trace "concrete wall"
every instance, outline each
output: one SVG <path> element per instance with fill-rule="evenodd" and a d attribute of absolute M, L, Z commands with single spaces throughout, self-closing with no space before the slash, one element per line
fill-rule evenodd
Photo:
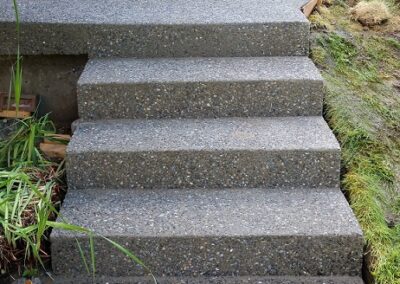
<path fill-rule="evenodd" d="M 39 115 L 42 115 L 51 112 L 51 117 L 58 127 L 69 127 L 71 122 L 77 118 L 76 84 L 87 60 L 87 56 L 71 56 L 54 55 L 50 56 L 23 56 L 23 93 L 40 96 Z M 0 56 L 0 91 L 8 92 L 10 80 L 10 66 L 15 62 L 15 57 L 10 57 Z"/>

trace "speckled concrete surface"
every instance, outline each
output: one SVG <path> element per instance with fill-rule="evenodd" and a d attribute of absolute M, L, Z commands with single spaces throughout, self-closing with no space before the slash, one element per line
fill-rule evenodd
<path fill-rule="evenodd" d="M 289 21 L 306 22 L 306 18 L 299 10 L 304 0 L 287 0 L 283 2 L 279 0 L 203 0 L 199 1 L 189 0 L 171 0 L 167 1 L 153 0 L 142 1 L 138 0 L 105 0 L 101 1 L 91 0 L 59 0 L 55 2 L 51 0 L 26 0 L 19 3 L 21 22 L 68 23 L 100 24 L 104 23 L 113 24 L 175 24 L 234 23 L 273 22 Z M 14 13 L 12 9 L 12 3 L 2 0 L 0 4 L 1 15 L 0 22 L 14 21 Z"/>
<path fill-rule="evenodd" d="M 99 153 L 105 151 L 110 152 L 153 151 L 206 150 L 296 150 L 306 150 L 311 151 L 326 150 L 335 152 L 339 150 L 339 145 L 335 137 L 322 117 L 283 117 L 273 118 L 269 117 L 263 118 L 236 118 L 204 119 L 125 120 L 107 120 L 81 123 L 75 133 L 68 147 L 68 153 L 73 154 L 91 151 Z"/>
<path fill-rule="evenodd" d="M 257 58 L 197 58 L 161 59 L 131 59 L 121 58 L 99 59 L 90 60 L 85 69 L 78 83 L 79 112 L 82 119 L 133 118 L 163 118 L 184 117 L 188 118 L 240 116 L 284 116 L 307 115 L 321 115 L 323 94 L 323 85 L 322 78 L 310 59 L 303 57 L 261 57 Z"/>
<path fill-rule="evenodd" d="M 215 0 L 191 1 L 179 0 L 167 1 L 151 0 L 147 1 L 111 0 L 102 1 L 90 0 L 60 0 L 56 5 L 50 0 L 30 0 L 19 3 L 21 12 L 21 50 L 23 54 L 88 54 L 92 56 L 104 56 L 115 55 L 141 57 L 227 56 L 302 55 L 306 55 L 308 51 L 309 24 L 299 8 L 301 4 L 299 0 L 282 1 L 244 0 Z M 0 54 L 9 54 L 15 50 L 15 27 L 11 1 L 1 0 L 0 5 L 0 43 Z"/>
<path fill-rule="evenodd" d="M 79 80 L 78 85 L 99 84 L 130 84 L 135 83 L 140 84 L 160 82 L 201 82 L 218 81 L 228 82 L 232 81 L 299 80 L 322 81 L 322 78 L 318 70 L 308 57 L 236 57 L 232 58 L 174 58 L 152 59 L 116 58 L 105 58 L 91 59 L 86 66 L 84 71 Z"/>
<path fill-rule="evenodd" d="M 316 276 L 321 275 L 360 275 L 363 242 L 360 228 L 340 190 L 336 189 L 249 189 L 216 189 L 201 190 L 193 189 L 171 190 L 91 190 L 73 191 L 69 193 L 62 209 L 63 216 L 72 223 L 90 228 L 100 234 L 111 237 L 132 250 L 159 276 L 280 275 Z M 69 275 L 84 273 L 84 269 L 79 263 L 79 254 L 75 246 L 75 237 L 82 238 L 74 233 L 63 231 L 54 231 L 52 237 L 53 267 L 56 273 Z M 121 276 L 144 275 L 144 271 L 130 262 L 104 242 L 98 240 L 96 244 L 98 275 Z"/>
<path fill-rule="evenodd" d="M 157 277 L 157 283 L 162 284 L 239 284 L 362 284 L 364 283 L 360 277 L 333 276 L 331 277 L 293 277 L 287 276 L 265 277 L 258 277 L 253 277 L 178 277 Z M 105 284 L 103 283 L 114 284 L 133 284 L 131 283 L 140 284 L 154 284 L 154 280 L 150 277 L 98 277 L 94 280 L 91 278 L 80 276 L 78 277 L 63 278 L 57 277 L 54 281 L 55 284 L 76 284 L 80 283 L 84 284 L 88 283 Z"/>
<path fill-rule="evenodd" d="M 285 118 L 235 118 L 215 119 L 127 120 L 105 121 L 81 124 L 75 132 L 67 150 L 68 154 L 67 169 L 69 188 L 94 188 L 98 187 L 139 188 L 226 187 L 268 187 L 272 186 L 305 187 L 338 187 L 340 162 L 338 143 L 322 117 L 287 117 Z"/>

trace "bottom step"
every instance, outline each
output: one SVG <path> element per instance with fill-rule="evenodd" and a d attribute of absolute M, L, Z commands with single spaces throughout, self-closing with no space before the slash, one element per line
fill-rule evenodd
<path fill-rule="evenodd" d="M 269 276 L 324 276 L 339 275 L 360 276 L 361 272 L 363 246 L 362 233 L 340 189 L 182 189 L 178 190 L 77 190 L 68 192 L 62 211 L 63 216 L 71 223 L 89 228 L 102 235 L 107 236 L 130 249 L 148 266 L 157 277 Z M 54 230 L 51 237 L 52 244 L 53 270 L 56 274 L 69 276 L 86 274 L 76 244 L 76 237 L 80 240 L 83 246 L 87 246 L 87 237 L 64 231 Z M 125 276 L 146 276 L 148 272 L 133 263 L 103 240 L 95 239 L 95 247 L 98 276 L 116 277 Z"/>
<path fill-rule="evenodd" d="M 277 277 L 198 277 L 194 278 L 186 277 L 174 278 L 176 277 L 166 278 L 164 277 L 156 279 L 158 284 L 238 284 L 362 284 L 364 283 L 362 279 L 358 277 L 300 277 L 291 277 L 279 276 Z M 96 283 L 101 284 L 105 283 L 110 284 L 155 284 L 154 280 L 148 277 L 144 278 L 138 277 L 100 277 L 95 279 L 94 282 L 92 278 L 82 277 L 75 278 L 59 278 L 54 281 L 55 284 L 61 283 L 64 284 Z"/>

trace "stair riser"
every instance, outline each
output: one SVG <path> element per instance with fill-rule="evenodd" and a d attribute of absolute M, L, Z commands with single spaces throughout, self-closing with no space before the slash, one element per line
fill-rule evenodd
<path fill-rule="evenodd" d="M 28 55 L 33 54 L 88 54 L 92 57 L 110 56 L 155 57 L 238 56 L 254 56 L 307 55 L 309 48 L 308 38 L 309 34 L 309 24 L 304 22 L 293 22 L 289 23 L 247 24 L 182 25 L 111 25 L 103 24 L 99 25 L 85 24 L 64 25 L 60 24 L 23 24 L 21 36 L 21 53 Z M 0 29 L 0 36 L 10 39 L 0 46 L 0 54 L 9 54 L 11 50 L 15 50 L 16 43 L 15 38 L 15 23 L 4 23 Z"/>
<path fill-rule="evenodd" d="M 112 239 L 126 247 L 142 260 L 152 271 L 154 275 L 165 276 L 241 276 L 254 275 L 263 276 L 267 275 L 314 276 L 344 275 L 359 276 L 361 272 L 363 242 L 360 236 L 286 236 L 264 237 L 246 236 L 248 237 L 204 237 L 166 238 L 158 237 L 129 238 L 117 237 Z M 117 276 L 142 276 L 148 274 L 145 270 L 138 266 L 103 240 L 95 240 L 96 263 L 98 275 Z M 74 238 L 52 238 L 52 263 L 55 274 L 67 275 L 71 276 L 84 274 L 85 272 Z M 81 244 L 87 252 L 87 239 L 81 238 Z"/>
<path fill-rule="evenodd" d="M 212 188 L 255 187 L 339 187 L 339 174 L 340 162 L 339 151 L 313 151 L 309 152 L 301 151 L 202 151 L 178 151 L 176 152 L 144 152 L 100 153 L 96 152 L 90 153 L 69 153 L 67 167 L 68 180 L 70 188 Z"/>
<path fill-rule="evenodd" d="M 196 118 L 240 116 L 316 116 L 321 115 L 322 105 L 323 83 L 318 80 L 291 80 L 283 81 L 245 82 L 203 82 L 144 84 L 120 85 L 116 84 L 98 85 L 82 85 L 78 87 L 78 98 L 79 116 L 84 119 L 135 118 Z"/>
<path fill-rule="evenodd" d="M 359 277 L 339 276 L 318 277 L 284 276 L 249 276 L 237 277 L 233 276 L 211 277 L 157 277 L 157 284 L 220 284 L 224 283 L 235 284 L 252 284 L 256 283 L 281 284 L 364 284 L 363 280 Z M 135 277 L 113 277 L 103 276 L 97 277 L 93 282 L 93 278 L 85 275 L 77 275 L 73 276 L 59 277 L 53 283 L 71 284 L 84 283 L 82 284 L 91 283 L 95 283 L 102 284 L 106 283 L 111 284 L 129 284 L 133 283 L 138 284 L 154 284 L 154 281 L 151 276 Z"/>

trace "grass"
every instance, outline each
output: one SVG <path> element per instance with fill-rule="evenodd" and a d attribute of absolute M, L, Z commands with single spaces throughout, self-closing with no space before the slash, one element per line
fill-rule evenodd
<path fill-rule="evenodd" d="M 2 253 L 1 258 L 2 270 L 6 271 L 12 268 L 12 264 L 21 263 L 29 270 L 38 265 L 37 261 L 44 266 L 42 259 L 49 257 L 46 247 L 46 241 L 48 237 L 49 225 L 47 220 L 55 220 L 57 213 L 55 206 L 59 205 L 60 199 L 60 191 L 64 189 L 56 180 L 61 178 L 63 170 L 61 165 L 52 164 L 45 167 L 17 167 L 12 170 L 0 170 L 0 220 L 2 235 Z"/>
<path fill-rule="evenodd" d="M 0 142 L 0 168 L 8 168 L 17 167 L 23 165 L 25 166 L 46 164 L 46 161 L 37 147 L 37 143 L 55 133 L 55 127 L 48 118 L 48 116 L 43 117 L 38 119 L 31 117 L 18 121 L 18 126 L 15 131 L 11 133 L 10 137 Z"/>
<path fill-rule="evenodd" d="M 49 121 L 48 116 L 40 118 L 31 117 L 18 121 L 14 131 L 10 134 L 8 138 L 0 141 L 0 268 L 2 273 L 8 272 L 18 267 L 20 275 L 24 273 L 28 275 L 34 273 L 38 267 L 45 267 L 45 260 L 49 258 L 48 239 L 50 230 L 54 228 L 86 234 L 89 240 L 88 248 L 89 254 L 84 253 L 82 244 L 76 240 L 79 251 L 88 274 L 95 277 L 96 271 L 96 263 L 94 237 L 96 236 L 107 241 L 111 246 L 134 262 L 146 269 L 156 282 L 151 272 L 143 262 L 131 252 L 121 245 L 110 239 L 88 229 L 69 223 L 58 211 L 66 188 L 64 182 L 64 161 L 53 161 L 47 158 L 39 151 L 38 144 L 45 138 L 49 139 L 55 131 L 54 125 Z"/>
<path fill-rule="evenodd" d="M 325 115 L 342 145 L 343 187 L 363 230 L 367 246 L 369 270 L 378 284 L 400 284 L 400 94 L 394 83 L 400 81 L 400 66 L 399 9 L 394 2 L 386 2 L 394 16 L 384 25 L 367 29 L 357 22 L 352 21 L 349 12 L 350 8 L 345 1 L 333 1 L 331 6 L 322 6 L 311 18 L 314 39 L 312 47 L 312 58 L 320 68 L 326 83 Z"/>
<path fill-rule="evenodd" d="M 9 104 L 8 108 L 10 108 L 11 99 L 11 95 L 13 96 L 15 104 L 16 111 L 18 114 L 22 92 L 23 73 L 22 68 L 22 57 L 20 54 L 20 22 L 18 5 L 16 0 L 13 0 L 13 4 L 14 12 L 16 20 L 16 26 L 17 46 L 17 50 L 16 61 L 14 66 L 12 66 L 11 83 L 12 88 L 10 88 L 10 92 L 8 100 L 8 104 Z"/>
<path fill-rule="evenodd" d="M 63 180 L 64 174 L 64 164 L 61 160 L 57 162 L 46 159 L 37 147 L 39 142 L 55 132 L 55 127 L 49 120 L 47 116 L 37 119 L 32 117 L 16 121 L 15 130 L 11 132 L 8 138 L 0 141 L 0 244 L 1 248 L 0 261 L 1 271 L 5 272 L 19 266 L 21 270 L 31 270 L 39 264 L 44 265 L 42 260 L 49 257 L 46 246 L 50 227 L 47 220 L 55 220 L 58 214 L 56 208 L 60 203 L 65 187 Z"/>

